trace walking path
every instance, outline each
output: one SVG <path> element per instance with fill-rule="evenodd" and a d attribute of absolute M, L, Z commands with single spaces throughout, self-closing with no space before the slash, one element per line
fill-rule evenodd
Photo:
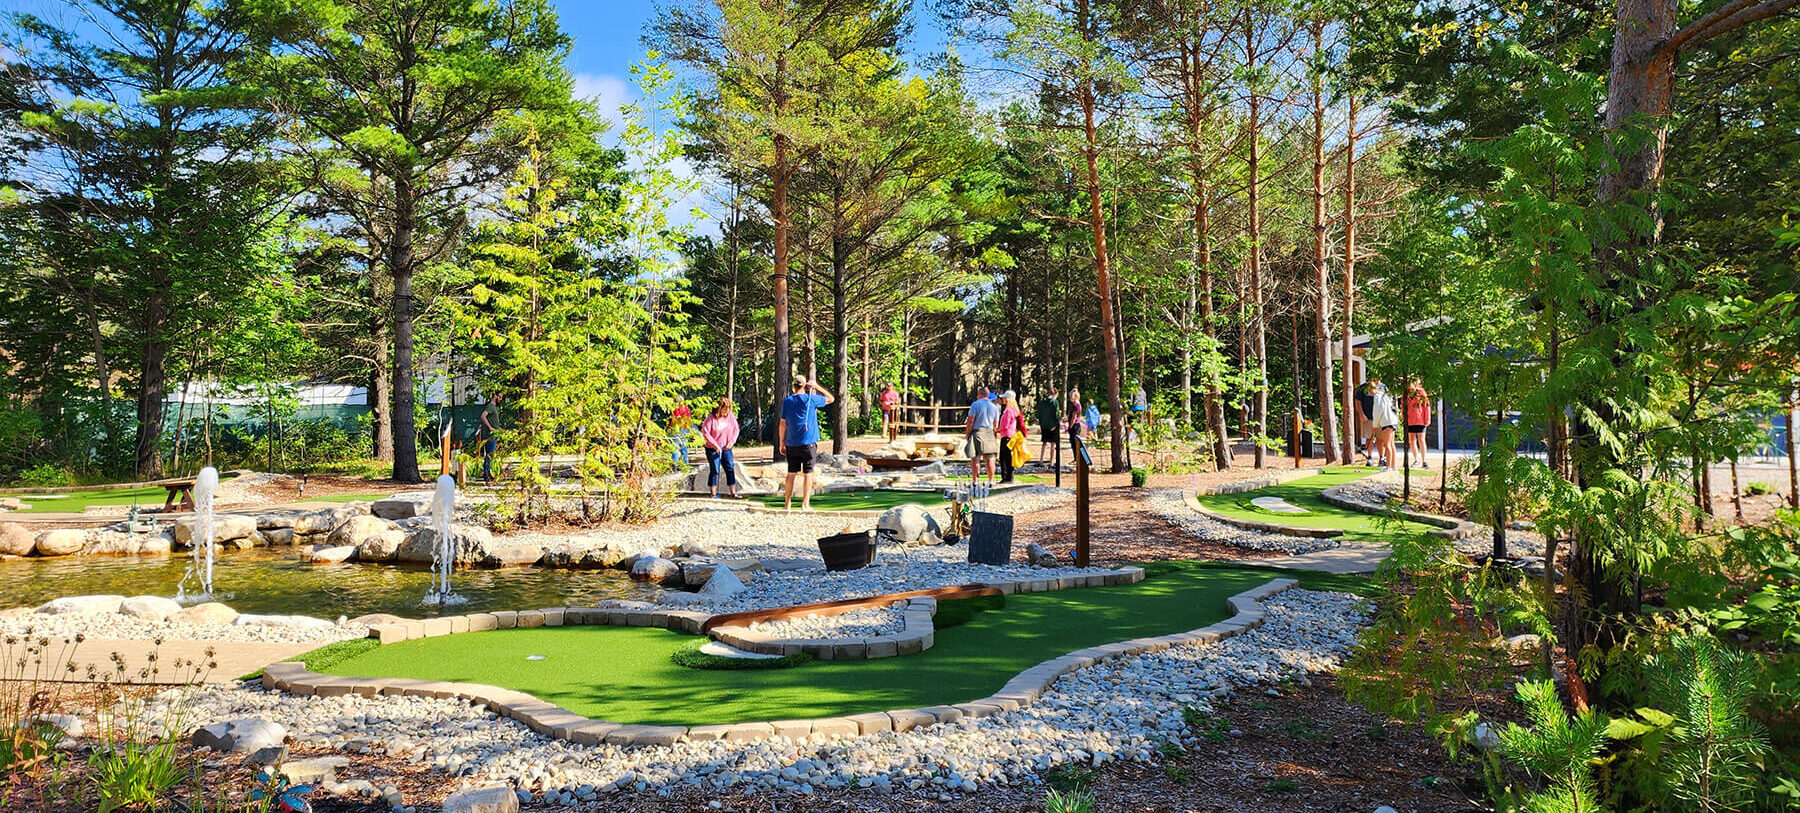
<path fill-rule="evenodd" d="M 152 641 L 123 639 L 89 639 L 64 651 L 52 646 L 52 654 L 60 659 L 49 672 L 57 678 L 75 682 L 104 682 L 152 685 L 172 685 L 195 683 L 229 683 L 278 662 L 317 648 L 318 643 L 267 643 L 204 641 L 165 641 L 159 645 Z"/>

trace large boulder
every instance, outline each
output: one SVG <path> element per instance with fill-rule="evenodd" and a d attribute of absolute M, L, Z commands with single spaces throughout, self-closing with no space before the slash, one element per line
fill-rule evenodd
<path fill-rule="evenodd" d="M 287 731 L 281 724 L 259 718 L 246 718 L 209 725 L 196 730 L 191 737 L 192 744 L 198 747 L 207 747 L 223 753 L 250 754 L 269 747 L 281 745 L 286 739 Z"/>
<path fill-rule="evenodd" d="M 36 548 L 36 538 L 26 527 L 18 523 L 0 522 L 0 555 L 24 556 L 29 554 Z"/>
<path fill-rule="evenodd" d="M 52 615 L 84 615 L 111 614 L 119 612 L 125 597 L 118 595 L 89 595 L 58 598 L 45 603 L 37 608 L 36 613 Z"/>
<path fill-rule="evenodd" d="M 538 544 L 510 541 L 502 539 L 497 541 L 487 549 L 486 553 L 477 563 L 480 567 L 495 568 L 534 565 L 544 556 L 544 547 Z"/>
<path fill-rule="evenodd" d="M 256 520 L 258 530 L 266 533 L 271 530 L 286 529 L 291 530 L 297 516 L 302 512 L 290 510 L 257 515 Z"/>
<path fill-rule="evenodd" d="M 936 516 L 917 504 L 904 504 L 887 510 L 877 519 L 876 528 L 881 534 L 904 543 L 915 544 L 939 544 L 942 540 L 942 529 Z"/>
<path fill-rule="evenodd" d="M 456 543 L 455 564 L 461 566 L 472 565 L 485 559 L 495 544 L 492 534 L 484 527 L 458 524 L 451 527 Z M 397 561 L 412 563 L 432 563 L 434 558 L 433 552 L 437 544 L 437 532 L 434 526 L 426 525 L 411 529 L 397 551 Z"/>
<path fill-rule="evenodd" d="M 151 620 L 160 621 L 166 620 L 184 609 L 172 599 L 158 596 L 142 595 L 126 599 L 120 604 L 119 612 L 124 615 Z"/>
<path fill-rule="evenodd" d="M 349 545 L 316 547 L 307 552 L 307 560 L 313 563 L 325 563 L 333 564 L 346 562 L 357 553 L 357 547 Z"/>
<path fill-rule="evenodd" d="M 216 544 L 222 546 L 226 543 L 249 539 L 253 541 L 257 540 L 257 518 L 249 516 L 227 514 L 214 516 L 213 521 L 213 537 Z M 175 528 L 175 542 L 182 547 L 191 547 L 199 520 L 198 516 L 177 521 Z"/>
<path fill-rule="evenodd" d="M 442 807 L 443 813 L 518 813 L 520 808 L 518 796 L 511 787 L 502 785 L 464 789 L 450 794 L 445 800 Z"/>
<path fill-rule="evenodd" d="M 684 561 L 680 563 L 682 571 L 682 583 L 687 587 L 697 589 L 708 583 L 718 569 L 728 569 L 743 574 L 764 569 L 759 559 L 752 558 L 716 561 L 710 560 L 700 560 Z M 740 581 L 744 577 L 739 575 Z"/>
<path fill-rule="evenodd" d="M 407 538 L 407 531 L 395 528 L 372 535 L 364 539 L 357 547 L 356 555 L 359 560 L 373 562 L 387 562 L 395 559 L 400 548 Z"/>
<path fill-rule="evenodd" d="M 681 576 L 681 567 L 674 562 L 658 556 L 639 558 L 631 567 L 630 576 L 633 580 L 662 584 L 673 584 L 679 581 Z"/>
<path fill-rule="evenodd" d="M 83 552 L 88 555 L 119 555 L 164 554 L 171 550 L 171 536 L 166 532 L 140 534 L 102 529 L 90 532 L 87 546 Z"/>
<path fill-rule="evenodd" d="M 376 501 L 370 507 L 373 515 L 382 519 L 395 520 L 428 515 L 434 495 L 429 492 L 409 493 L 392 495 Z"/>
<path fill-rule="evenodd" d="M 357 515 L 349 518 L 332 531 L 326 543 L 333 546 L 357 546 L 368 537 L 396 527 L 386 520 L 370 515 Z"/>
<path fill-rule="evenodd" d="M 1026 557 L 1030 564 L 1035 566 L 1051 568 L 1060 566 L 1058 558 L 1052 551 L 1037 543 L 1033 542 L 1026 547 Z"/>
<path fill-rule="evenodd" d="M 328 534 L 343 524 L 352 517 L 370 514 L 368 504 L 357 502 L 321 510 L 303 513 L 295 516 L 291 526 L 297 536 Z"/>
<path fill-rule="evenodd" d="M 296 534 L 290 526 L 283 528 L 276 528 L 260 529 L 259 533 L 271 547 L 289 547 L 295 543 Z"/>
<path fill-rule="evenodd" d="M 709 598 L 722 599 L 747 589 L 743 583 L 729 567 L 717 567 L 711 577 L 697 593 Z"/>
<path fill-rule="evenodd" d="M 74 554 L 86 549 L 89 533 L 86 529 L 53 529 L 37 533 L 35 549 L 39 556 L 62 556 Z"/>
<path fill-rule="evenodd" d="M 222 626 L 232 624 L 240 614 L 228 605 L 217 602 L 208 602 L 182 609 L 168 617 L 169 621 L 200 626 Z"/>

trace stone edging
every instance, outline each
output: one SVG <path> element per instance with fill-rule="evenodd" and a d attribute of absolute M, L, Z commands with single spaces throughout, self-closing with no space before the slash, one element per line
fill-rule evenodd
<path fill-rule="evenodd" d="M 1397 515 L 1407 520 L 1421 524 L 1434 526 L 1437 530 L 1428 531 L 1429 535 L 1453 540 L 1469 538 L 1480 533 L 1480 527 L 1468 521 L 1455 518 L 1387 507 L 1349 497 L 1342 490 L 1344 486 L 1335 486 L 1321 490 L 1320 496 L 1323 501 L 1334 506 L 1363 513 L 1381 516 Z"/>
<path fill-rule="evenodd" d="M 1301 526 L 1294 526 L 1233 517 L 1210 510 L 1198 501 L 1198 494 L 1193 491 L 1183 491 L 1183 498 L 1188 507 L 1204 517 L 1244 529 L 1281 534 L 1290 536 L 1320 539 L 1336 538 L 1344 535 L 1346 531 L 1342 529 L 1316 528 Z"/>
<path fill-rule="evenodd" d="M 669 745 L 686 741 L 753 741 L 777 736 L 799 739 L 815 736 L 858 736 L 884 731 L 901 731 L 1014 710 L 1035 702 L 1062 675 L 1106 660 L 1158 651 L 1183 643 L 1213 643 L 1263 625 L 1266 615 L 1262 600 L 1296 586 L 1296 579 L 1280 578 L 1229 597 L 1232 617 L 1200 629 L 1085 648 L 1041 663 L 1018 674 L 991 696 L 965 703 L 807 720 L 781 720 L 687 727 L 620 724 L 588 718 L 522 692 L 486 685 L 402 678 L 359 678 L 328 676 L 309 671 L 299 662 L 273 663 L 264 670 L 262 685 L 294 694 L 327 697 L 354 694 L 365 696 L 415 696 L 466 699 L 521 722 L 537 733 L 583 745 Z M 552 611 L 558 624 L 569 620 L 568 612 L 608 614 L 612 610 L 563 610 L 507 613 L 515 624 L 531 614 L 529 626 L 550 625 Z M 1117 574 L 1143 579 L 1142 568 L 1132 568 Z M 686 618 L 698 613 L 641 613 Z M 1046 580 L 1006 583 L 1010 586 L 1041 584 Z"/>
<path fill-rule="evenodd" d="M 831 639 L 783 639 L 743 626 L 716 626 L 708 632 L 714 639 L 738 649 L 754 653 L 781 656 L 804 651 L 820 660 L 851 660 L 874 659 L 916 654 L 931 649 L 935 642 L 935 628 L 933 622 L 938 602 L 934 597 L 920 596 L 901 600 L 895 603 L 904 603 L 904 625 L 901 632 L 881 636 Z"/>

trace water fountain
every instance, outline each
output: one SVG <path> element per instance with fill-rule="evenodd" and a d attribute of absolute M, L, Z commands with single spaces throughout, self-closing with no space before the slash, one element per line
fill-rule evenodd
<path fill-rule="evenodd" d="M 214 513 L 215 496 L 219 485 L 219 476 L 216 468 L 208 466 L 202 469 L 197 476 L 193 490 L 195 514 L 192 530 L 191 543 L 193 560 L 178 592 L 176 599 L 183 602 L 200 602 L 213 600 L 214 555 L 215 551 Z M 186 586 L 191 578 L 197 583 L 196 592 L 189 594 Z"/>
<path fill-rule="evenodd" d="M 432 585 L 424 600 L 425 605 L 442 607 L 466 602 L 464 598 L 454 594 L 451 587 L 451 579 L 457 552 L 456 538 L 452 525 L 454 518 L 456 481 L 452 475 L 444 474 L 438 478 L 431 511 L 435 537 L 433 549 L 433 571 Z"/>

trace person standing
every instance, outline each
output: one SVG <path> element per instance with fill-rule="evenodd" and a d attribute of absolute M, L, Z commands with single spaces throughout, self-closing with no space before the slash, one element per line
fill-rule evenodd
<path fill-rule="evenodd" d="M 499 393 L 495 393 L 482 408 L 479 418 L 481 424 L 482 446 L 482 481 L 484 485 L 491 482 L 492 461 L 497 451 L 498 433 L 501 429 L 499 407 L 505 397 Z"/>
<path fill-rule="evenodd" d="M 705 452 L 710 470 L 709 487 L 712 497 L 718 498 L 718 487 L 722 471 L 728 487 L 728 496 L 735 498 L 739 496 L 733 448 L 738 438 L 740 427 L 733 413 L 733 403 L 727 398 L 721 397 L 717 405 L 702 422 L 701 431 L 705 445 Z"/>
<path fill-rule="evenodd" d="M 1071 441 L 1072 446 L 1075 439 L 1084 437 L 1087 433 L 1086 412 L 1081 400 L 1081 396 L 1078 390 L 1072 389 L 1068 394 L 1068 400 L 1063 425 Z"/>
<path fill-rule="evenodd" d="M 817 416 L 818 408 L 834 403 L 835 397 L 816 382 L 799 376 L 792 384 L 792 394 L 783 399 L 778 430 L 785 446 L 784 453 L 787 464 L 785 487 L 786 509 L 791 512 L 796 475 L 801 479 L 802 510 L 810 510 L 816 449 L 821 436 Z"/>
<path fill-rule="evenodd" d="M 900 401 L 900 395 L 892 382 L 886 384 L 879 396 L 879 403 L 883 418 L 884 427 L 888 441 L 892 443 L 897 440 L 898 432 L 898 408 Z"/>
<path fill-rule="evenodd" d="M 688 435 L 692 425 L 693 419 L 692 409 L 684 402 L 680 402 L 671 413 L 669 422 L 670 436 L 675 445 L 672 455 L 672 461 L 683 466 L 689 465 L 689 452 L 687 444 Z"/>
<path fill-rule="evenodd" d="M 1035 417 L 1040 430 L 1040 458 L 1045 461 L 1051 461 L 1050 450 L 1058 449 L 1060 442 L 1060 416 L 1056 399 L 1050 395 L 1042 395 L 1035 406 Z"/>
<path fill-rule="evenodd" d="M 969 408 L 965 431 L 969 443 L 971 479 L 978 478 L 984 465 L 987 472 L 989 485 L 993 484 L 996 473 L 995 460 L 1000 452 L 1000 445 L 996 432 L 1001 409 L 990 396 L 991 392 L 986 386 L 977 388 L 976 396 Z"/>
<path fill-rule="evenodd" d="M 1357 410 L 1356 421 L 1356 428 L 1363 453 L 1365 465 L 1373 465 L 1377 440 L 1373 419 L 1375 389 L 1372 382 L 1364 381 L 1357 387 L 1354 398 Z"/>
<path fill-rule="evenodd" d="M 1013 444 L 1015 436 L 1022 448 L 1027 436 L 1027 428 L 1021 411 L 1016 404 L 1016 393 L 1010 390 L 1000 394 L 999 403 L 1001 410 L 996 429 L 996 435 L 999 439 L 1000 451 L 998 456 L 1000 468 L 1000 484 L 1011 484 L 1014 479 Z"/>
<path fill-rule="evenodd" d="M 1372 418 L 1377 440 L 1377 449 L 1382 458 L 1382 471 L 1392 470 L 1396 462 L 1395 433 L 1400 421 L 1394 398 L 1379 379 L 1372 382 L 1374 388 Z"/>
<path fill-rule="evenodd" d="M 1411 466 L 1419 468 L 1430 468 L 1427 456 L 1425 433 L 1432 419 L 1430 397 L 1420 382 L 1414 381 L 1408 386 L 1403 408 L 1406 427 L 1406 441 Z"/>

